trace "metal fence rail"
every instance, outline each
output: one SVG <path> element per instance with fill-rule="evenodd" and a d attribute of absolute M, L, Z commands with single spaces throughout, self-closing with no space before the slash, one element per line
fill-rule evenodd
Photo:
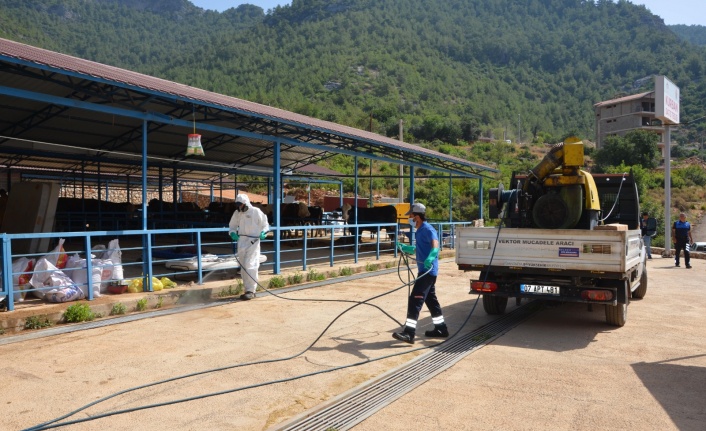
<path fill-rule="evenodd" d="M 52 287 L 34 288 L 26 284 L 20 285 L 19 277 L 28 278 L 37 271 L 13 270 L 12 263 L 21 258 L 39 260 L 51 251 L 39 253 L 13 253 L 13 242 L 47 238 L 55 244 L 61 239 L 65 239 L 65 254 L 70 255 L 77 254 L 86 261 L 85 272 L 93 275 L 94 260 L 85 258 L 95 253 L 94 246 L 107 243 L 113 239 L 119 239 L 124 279 L 139 277 L 143 278 L 143 291 L 153 291 L 152 277 L 191 277 L 197 284 L 203 284 L 205 276 L 214 270 L 204 269 L 204 250 L 209 253 L 224 256 L 233 256 L 236 250 L 228 236 L 226 227 L 198 228 L 191 226 L 181 228 L 134 230 L 64 232 L 24 234 L 0 234 L 2 241 L 2 255 L 0 297 L 8 311 L 14 310 L 15 302 L 34 292 L 50 291 Z M 397 256 L 394 238 L 400 238 L 400 228 L 386 237 L 381 234 L 386 225 L 363 223 L 343 226 L 333 225 L 295 226 L 302 236 L 282 238 L 282 233 L 293 227 L 270 227 L 275 236 L 262 241 L 262 253 L 267 259 L 260 267 L 279 275 L 283 266 L 300 267 L 305 272 L 312 263 L 328 263 L 331 267 L 337 262 L 353 259 L 356 264 L 361 257 L 373 257 L 378 260 L 384 255 Z M 441 223 L 433 222 L 433 226 L 438 230 L 443 247 L 453 247 L 454 229 L 459 225 L 467 225 L 467 222 L 451 223 Z M 195 260 L 191 263 L 194 269 L 187 268 L 171 269 L 166 268 L 168 263 L 185 259 L 185 256 L 164 256 L 165 251 L 177 249 L 190 251 Z M 85 299 L 94 300 L 93 276 L 87 276 L 87 282 L 78 286 L 85 292 Z M 352 235 L 345 232 L 349 228 L 360 228 L 361 232 L 370 232 L 372 238 L 362 242 L 363 235 Z M 312 236 L 315 231 L 325 232 L 325 236 Z M 108 283 L 112 280 L 102 280 L 101 284 Z"/>

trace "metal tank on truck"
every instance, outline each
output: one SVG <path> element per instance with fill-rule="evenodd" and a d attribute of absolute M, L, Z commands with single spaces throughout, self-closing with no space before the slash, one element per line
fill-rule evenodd
<path fill-rule="evenodd" d="M 639 198 L 633 174 L 592 174 L 582 169 L 584 162 L 583 144 L 575 138 L 553 146 L 540 163 L 525 174 L 513 174 L 510 188 L 506 190 L 501 184 L 489 191 L 489 217 L 501 220 L 497 227 L 463 227 L 458 233 L 456 260 L 459 269 L 479 272 L 479 277 L 471 282 L 471 293 L 482 293 L 485 312 L 492 314 L 503 314 L 509 298 L 516 298 L 518 303 L 524 298 L 587 303 L 590 309 L 594 304 L 604 305 L 607 323 L 623 327 L 627 318 L 627 309 L 631 298 L 644 298 L 647 286 L 646 255 L 639 228 Z"/>

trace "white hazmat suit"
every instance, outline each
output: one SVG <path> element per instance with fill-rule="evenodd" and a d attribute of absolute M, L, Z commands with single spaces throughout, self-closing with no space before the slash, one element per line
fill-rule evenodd
<path fill-rule="evenodd" d="M 229 235 L 235 233 L 239 235 L 237 246 L 237 256 L 241 266 L 241 271 L 241 275 L 245 289 L 245 295 L 249 293 L 254 294 L 257 287 L 258 275 L 258 271 L 260 260 L 260 242 L 261 234 L 269 231 L 269 224 L 266 216 L 259 208 L 252 206 L 246 194 L 238 194 L 236 198 L 236 203 L 241 202 L 242 206 L 240 211 L 235 211 L 229 223 Z M 247 274 L 242 274 L 243 270 Z"/>

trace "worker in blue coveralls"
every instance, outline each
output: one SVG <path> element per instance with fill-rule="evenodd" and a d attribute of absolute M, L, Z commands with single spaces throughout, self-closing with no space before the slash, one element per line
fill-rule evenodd
<path fill-rule="evenodd" d="M 449 334 L 436 293 L 435 288 L 438 272 L 439 241 L 437 232 L 426 220 L 426 207 L 420 203 L 414 203 L 406 215 L 411 216 L 408 223 L 416 228 L 415 238 L 417 246 L 400 244 L 397 245 L 401 252 L 408 254 L 416 254 L 419 275 L 408 299 L 407 318 L 403 332 L 393 332 L 393 338 L 410 344 L 414 343 L 418 316 L 424 303 L 431 313 L 434 329 L 425 331 L 426 337 L 439 338 L 447 338 Z"/>

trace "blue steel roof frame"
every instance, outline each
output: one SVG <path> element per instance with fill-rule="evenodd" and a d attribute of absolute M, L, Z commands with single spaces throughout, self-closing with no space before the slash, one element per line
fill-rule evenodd
<path fill-rule="evenodd" d="M 302 146 L 314 149 L 318 152 L 306 159 L 306 163 L 310 164 L 318 157 L 324 158 L 329 153 L 340 153 L 396 163 L 469 177 L 477 177 L 481 175 L 476 170 L 494 172 L 498 170 L 402 143 L 393 145 L 382 141 L 390 138 L 380 137 L 370 138 L 299 123 L 278 117 L 271 117 L 261 113 L 225 107 L 211 102 L 189 98 L 101 78 L 0 54 L 0 59 L 12 63 L 21 64 L 29 68 L 39 69 L 44 78 L 50 75 L 62 75 L 71 80 L 75 78 L 84 81 L 90 81 L 93 87 L 99 83 L 114 87 L 118 91 L 110 92 L 111 96 L 115 96 L 119 91 L 131 91 L 144 96 L 142 106 L 146 106 L 144 101 L 170 100 L 174 111 L 180 110 L 173 104 L 178 102 L 194 107 L 199 107 L 199 112 L 211 109 L 248 119 L 249 127 L 254 133 L 243 133 L 243 129 L 219 128 L 219 132 L 241 137 L 249 135 L 253 138 L 268 142 L 278 139 L 287 149 Z M 211 129 L 206 122 L 210 120 L 207 115 L 203 115 L 199 121 L 199 129 Z M 149 110 L 149 114 L 154 114 L 150 121 L 160 123 L 163 114 Z M 273 135 L 257 133 L 263 130 L 270 132 L 275 131 Z M 263 148 L 263 155 L 272 153 Z M 332 137 L 338 138 L 340 142 L 333 142 Z M 104 90 L 93 93 L 104 95 Z M 425 153 L 433 153 L 432 159 Z M 172 118 L 171 124 L 179 123 Z M 405 149 L 410 152 L 401 154 Z"/>

